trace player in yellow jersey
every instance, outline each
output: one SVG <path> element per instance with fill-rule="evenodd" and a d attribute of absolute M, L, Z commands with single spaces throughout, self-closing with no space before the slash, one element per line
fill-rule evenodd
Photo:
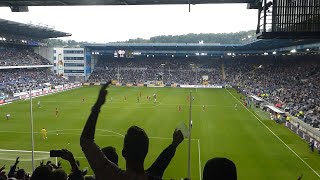
<path fill-rule="evenodd" d="M 41 131 L 43 139 L 44 140 L 48 139 L 47 138 L 47 130 L 44 128 L 43 127 Z"/>

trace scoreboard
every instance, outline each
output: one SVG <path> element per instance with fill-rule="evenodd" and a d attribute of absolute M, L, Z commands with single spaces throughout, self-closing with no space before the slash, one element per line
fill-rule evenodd
<path fill-rule="evenodd" d="M 134 54 L 132 50 L 115 50 L 114 53 L 114 57 L 117 58 L 134 58 Z"/>

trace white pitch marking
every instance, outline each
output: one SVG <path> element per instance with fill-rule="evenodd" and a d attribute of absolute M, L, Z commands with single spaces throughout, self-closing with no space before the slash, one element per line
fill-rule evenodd
<path fill-rule="evenodd" d="M 306 162 L 293 150 L 279 137 L 267 126 L 253 113 L 245 106 L 231 93 L 230 92 L 230 91 L 226 89 L 231 96 L 235 99 L 240 102 L 241 105 L 255 117 L 262 125 L 266 128 L 281 142 L 295 155 L 311 170 L 320 178 L 320 175 Z"/>
<path fill-rule="evenodd" d="M 201 164 L 201 156 L 200 143 L 200 139 L 198 139 L 198 150 L 199 154 L 198 152 L 199 157 L 198 155 L 199 161 L 199 174 L 200 180 L 202 179 L 201 175 L 202 171 Z"/>

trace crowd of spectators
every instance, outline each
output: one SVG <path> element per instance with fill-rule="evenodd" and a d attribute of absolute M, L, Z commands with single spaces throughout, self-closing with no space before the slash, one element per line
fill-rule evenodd
<path fill-rule="evenodd" d="M 30 69 L 13 69 L 1 70 L 0 73 L 0 90 L 5 93 L 9 95 L 13 95 L 15 93 L 29 91 L 30 87 L 32 87 L 32 89 L 39 89 L 44 88 L 50 86 L 61 85 L 67 83 L 67 80 L 54 74 L 50 69 L 44 68 L 34 68 Z"/>
<path fill-rule="evenodd" d="M 218 84 L 222 83 L 220 75 L 221 73 L 221 68 L 218 61 L 213 61 L 209 59 L 205 58 L 183 58 L 179 57 L 171 58 L 149 57 L 141 57 L 139 58 L 129 59 L 123 58 L 111 58 L 106 61 L 105 59 L 101 58 L 96 65 L 96 66 L 88 81 L 91 82 L 104 82 L 109 79 L 113 79 L 118 80 L 122 83 L 143 83 L 149 81 L 162 81 L 166 84 L 178 83 L 181 84 L 200 84 L 202 81 L 202 76 L 207 75 L 210 80 L 212 84 Z"/>
<path fill-rule="evenodd" d="M 71 152 L 65 149 L 61 149 L 63 150 L 60 150 L 61 154 L 61 158 L 69 162 L 71 167 L 71 173 L 67 174 L 63 169 L 61 161 L 58 162 L 58 164 L 55 164 L 50 161 L 45 162 L 43 160 L 39 165 L 32 173 L 33 174 L 28 174 L 23 168 L 19 168 L 18 163 L 19 165 L 19 158 L 18 156 L 15 162 L 12 166 L 11 166 L 9 171 L 5 172 L 6 167 L 2 166 L 0 169 L 0 180 L 68 180 L 66 179 L 73 180 L 84 180 L 84 176 L 87 174 L 87 170 L 80 170 L 80 165 L 79 161 L 76 160 Z"/>
<path fill-rule="evenodd" d="M 260 96 L 277 106 L 286 110 L 291 114 L 296 116 L 306 122 L 317 128 L 320 120 L 320 106 L 319 108 L 320 100 L 319 96 L 320 94 L 320 61 L 318 61 L 319 56 L 313 55 L 307 56 L 283 56 L 271 57 L 249 58 L 236 58 L 235 60 L 231 60 L 225 63 L 226 78 L 226 82 L 232 85 L 240 87 L 243 91 Z"/>
<path fill-rule="evenodd" d="M 25 49 L 21 48 L 22 49 L 14 48 L 0 47 L 0 66 L 20 66 L 39 65 L 50 65 L 50 62 L 45 58 L 36 53 L 29 49 Z"/>

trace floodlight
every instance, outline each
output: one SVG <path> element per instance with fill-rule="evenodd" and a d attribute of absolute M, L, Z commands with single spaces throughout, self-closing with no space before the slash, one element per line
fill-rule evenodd
<path fill-rule="evenodd" d="M 272 54 L 274 55 L 277 54 L 275 50 Z"/>
<path fill-rule="evenodd" d="M 306 49 L 306 51 L 310 51 L 310 49 Z"/>
<path fill-rule="evenodd" d="M 293 49 L 289 52 L 294 53 L 298 52 L 297 51 L 296 49 Z"/>

